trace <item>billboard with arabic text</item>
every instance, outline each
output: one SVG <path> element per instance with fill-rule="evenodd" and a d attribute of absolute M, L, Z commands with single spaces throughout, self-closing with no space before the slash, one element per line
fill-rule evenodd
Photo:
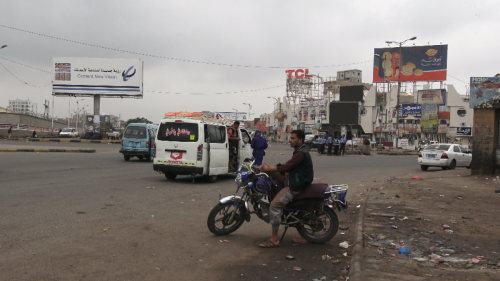
<path fill-rule="evenodd" d="M 400 52 L 400 47 L 390 48 L 376 48 L 374 51 L 373 82 L 398 81 L 400 75 L 402 81 L 444 81 L 447 77 L 447 59 L 448 45 L 430 45 L 428 46 L 420 46 L 402 47 Z"/>

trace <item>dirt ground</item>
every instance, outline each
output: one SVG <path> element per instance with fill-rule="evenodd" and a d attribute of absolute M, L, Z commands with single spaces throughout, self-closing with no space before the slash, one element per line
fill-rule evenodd
<path fill-rule="evenodd" d="M 496 176 L 471 176 L 469 169 L 444 170 L 432 169 L 417 174 L 419 179 L 414 179 L 414 173 L 373 183 L 361 194 L 357 194 L 359 205 L 365 207 L 364 240 L 365 253 L 362 265 L 364 280 L 500 280 L 500 220 L 498 214 L 498 207 L 500 203 L 500 194 L 495 192 L 500 186 L 500 178 Z M 402 248 L 409 249 L 409 254 L 399 253 Z"/>

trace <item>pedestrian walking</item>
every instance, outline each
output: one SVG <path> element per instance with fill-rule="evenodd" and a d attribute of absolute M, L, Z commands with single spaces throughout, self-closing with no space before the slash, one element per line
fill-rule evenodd
<path fill-rule="evenodd" d="M 343 134 L 340 140 L 340 155 L 344 155 L 345 153 L 346 141 L 347 141 L 345 137 L 345 134 Z"/>
<path fill-rule="evenodd" d="M 333 140 L 331 135 L 329 135 L 329 137 L 327 139 L 327 144 L 328 148 L 327 153 L 328 156 L 332 156 L 332 152 Z"/>
<path fill-rule="evenodd" d="M 34 129 L 32 136 L 34 138 L 38 137 L 37 136 L 36 132 Z"/>
<path fill-rule="evenodd" d="M 339 153 L 340 141 L 338 137 L 335 137 L 334 141 L 333 142 L 334 150 L 334 154 L 335 156 L 339 156 Z"/>
<path fill-rule="evenodd" d="M 10 139 L 11 138 L 12 130 L 12 125 L 8 130 L 8 138 Z"/>

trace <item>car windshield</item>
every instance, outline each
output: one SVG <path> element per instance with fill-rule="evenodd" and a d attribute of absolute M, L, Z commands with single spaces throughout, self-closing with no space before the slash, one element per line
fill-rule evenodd
<path fill-rule="evenodd" d="M 427 146 L 424 150 L 442 150 L 447 151 L 450 147 L 450 145 L 431 145 Z"/>
<path fill-rule="evenodd" d="M 71 132 L 71 129 L 62 129 L 62 132 Z"/>
<path fill-rule="evenodd" d="M 147 136 L 145 127 L 133 126 L 129 126 L 131 127 L 127 127 L 127 128 L 124 135 L 125 138 L 130 138 L 145 139 Z"/>

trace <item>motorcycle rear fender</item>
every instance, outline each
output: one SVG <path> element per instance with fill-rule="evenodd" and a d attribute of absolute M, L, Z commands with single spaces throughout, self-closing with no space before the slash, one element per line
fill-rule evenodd
<path fill-rule="evenodd" d="M 240 201 L 241 199 L 241 197 L 233 195 L 222 198 L 218 201 L 222 204 L 232 201 Z M 248 205 L 246 201 L 245 202 L 245 208 L 248 212 L 249 210 Z"/>

